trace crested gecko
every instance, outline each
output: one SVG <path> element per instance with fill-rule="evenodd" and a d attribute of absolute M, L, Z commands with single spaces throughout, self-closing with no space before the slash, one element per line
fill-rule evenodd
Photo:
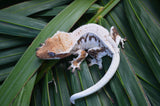
<path fill-rule="evenodd" d="M 119 65 L 120 59 L 119 53 L 120 51 L 118 46 L 120 42 L 122 46 L 123 49 L 124 47 L 124 41 L 126 41 L 126 38 L 121 38 L 117 31 L 113 26 L 110 29 L 110 33 L 108 30 L 101 26 L 97 24 L 90 23 L 82 26 L 78 28 L 72 32 L 69 33 L 61 31 L 57 31 L 52 37 L 47 39 L 45 42 L 41 44 L 41 47 L 37 48 L 36 52 L 36 56 L 41 59 L 47 59 L 45 60 L 56 59 L 61 59 L 71 55 L 78 55 L 77 58 L 73 59 L 69 68 L 67 69 L 72 69 L 72 73 L 73 71 L 74 73 L 75 69 L 80 69 L 80 65 L 83 60 L 89 55 L 91 57 L 89 66 L 96 64 L 99 66 L 99 69 L 102 69 L 102 57 L 106 56 L 107 55 L 112 58 L 112 61 L 110 66 L 108 70 L 101 80 L 96 83 L 96 84 L 85 90 L 75 94 L 71 96 L 70 101 L 74 104 L 75 104 L 75 100 L 89 95 L 95 92 L 100 89 L 112 78 L 116 71 Z"/>

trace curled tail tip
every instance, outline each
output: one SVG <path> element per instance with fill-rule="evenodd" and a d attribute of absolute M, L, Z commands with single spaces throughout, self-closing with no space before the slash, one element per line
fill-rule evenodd
<path fill-rule="evenodd" d="M 71 103 L 74 104 L 75 104 L 75 100 L 72 95 L 70 98 Z"/>

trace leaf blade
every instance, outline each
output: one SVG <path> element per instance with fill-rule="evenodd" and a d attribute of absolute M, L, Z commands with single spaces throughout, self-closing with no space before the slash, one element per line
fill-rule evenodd
<path fill-rule="evenodd" d="M 126 9 L 125 9 L 127 14 L 128 14 L 127 16 L 135 37 L 138 42 L 139 45 L 142 50 L 142 51 L 154 74 L 159 82 L 160 82 L 160 70 L 159 72 L 160 66 L 160 53 L 158 48 L 160 48 L 160 44 L 158 42 L 160 38 L 159 39 L 157 35 L 160 31 L 160 27 L 157 26 L 150 17 L 147 13 L 142 7 L 138 0 L 125 0 L 125 8 L 128 8 Z M 150 25 L 146 24 L 146 21 L 144 22 L 142 21 L 147 19 L 151 21 L 147 21 L 147 23 L 151 23 L 149 24 Z M 147 28 L 150 26 L 154 28 L 154 29 L 151 30 Z M 142 13 L 143 13 L 143 15 L 139 14 Z M 155 31 L 154 33 L 152 32 Z"/>
<path fill-rule="evenodd" d="M 38 12 L 43 11 L 47 9 L 49 9 L 55 6 L 61 5 L 67 3 L 71 1 L 69 0 L 36 0 L 32 1 L 28 1 L 17 4 L 7 8 L 2 9 L 3 12 L 7 12 L 15 14 L 18 14 L 24 16 L 28 16 Z"/>

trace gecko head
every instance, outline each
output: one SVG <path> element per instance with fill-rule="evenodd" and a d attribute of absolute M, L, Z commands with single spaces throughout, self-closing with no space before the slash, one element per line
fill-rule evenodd
<path fill-rule="evenodd" d="M 45 42 L 40 44 L 40 48 L 39 46 L 36 50 L 36 56 L 41 59 L 49 59 L 47 60 L 52 59 L 58 59 L 66 57 L 70 55 L 70 53 L 66 52 L 62 42 L 61 41 L 58 36 L 57 33 L 54 35 L 55 37 L 48 38 Z"/>
<path fill-rule="evenodd" d="M 44 42 L 46 43 L 42 43 L 41 42 L 40 47 L 39 46 L 36 50 L 36 55 L 38 58 L 45 59 L 49 59 L 56 58 L 56 52 L 53 48 L 52 50 L 52 45 L 51 38 L 49 38 Z"/>

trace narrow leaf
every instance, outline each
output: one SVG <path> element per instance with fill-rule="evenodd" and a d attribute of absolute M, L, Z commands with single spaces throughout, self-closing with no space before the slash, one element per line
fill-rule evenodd
<path fill-rule="evenodd" d="M 32 39 L 28 39 L 20 37 L 17 37 L 13 36 L 15 37 L 12 36 L 0 35 L 0 50 L 12 48 L 22 46 L 23 45 L 27 45 L 31 43 Z"/>
<path fill-rule="evenodd" d="M 64 67 L 63 69 L 64 65 L 62 64 L 61 63 L 58 67 L 57 66 L 55 71 L 57 78 L 56 77 L 57 80 L 57 85 L 59 86 L 57 86 L 59 90 L 61 101 L 62 105 L 65 106 L 66 105 L 67 106 L 71 105 L 70 99 L 69 90 L 67 86 L 67 83 L 64 76 Z"/>
<path fill-rule="evenodd" d="M 18 14 L 24 16 L 26 16 L 34 14 L 41 11 L 45 11 L 44 10 L 52 8 L 56 6 L 62 5 L 69 2 L 71 0 L 35 0 L 31 1 L 28 1 L 20 3 L 4 9 L 1 10 L 4 12 L 12 13 L 14 14 Z"/>
<path fill-rule="evenodd" d="M 5 12 L 0 12 L 0 33 L 2 33 L 12 35 L 18 36 L 29 37 L 35 37 L 39 32 L 46 24 L 45 22 L 35 19 L 30 18 L 23 16 L 13 14 Z"/>
<path fill-rule="evenodd" d="M 116 7 L 114 6 L 118 4 L 120 0 L 110 0 L 104 7 L 100 8 L 96 15 L 90 19 L 91 20 L 87 23 L 97 22 L 99 19 L 100 18 L 104 17 L 113 7 Z"/>
<path fill-rule="evenodd" d="M 50 106 L 49 92 L 48 83 L 48 74 L 47 72 L 45 76 L 42 80 L 42 106 Z"/>
<path fill-rule="evenodd" d="M 159 82 L 160 82 L 160 70 L 159 72 L 160 66 L 160 42 L 159 44 L 160 37 L 158 35 L 160 32 L 160 28 L 154 21 L 151 17 L 145 10 L 142 6 L 139 0 L 125 0 L 125 5 L 127 16 L 135 37 L 138 42 L 138 43 L 141 48 L 146 59 L 154 74 Z"/>
<path fill-rule="evenodd" d="M 24 105 L 29 106 L 30 102 L 30 99 L 32 92 L 35 82 L 36 78 L 36 73 L 27 83 L 22 89 L 21 91 L 15 99 L 13 103 L 10 105 L 15 106 L 26 106 Z"/>
<path fill-rule="evenodd" d="M 23 46 L 22 47 L 10 49 L 8 50 L 4 50 L 0 52 L 0 66 L 4 64 L 10 63 L 15 61 L 19 61 L 18 60 L 24 52 L 25 51 L 27 47 Z"/>

